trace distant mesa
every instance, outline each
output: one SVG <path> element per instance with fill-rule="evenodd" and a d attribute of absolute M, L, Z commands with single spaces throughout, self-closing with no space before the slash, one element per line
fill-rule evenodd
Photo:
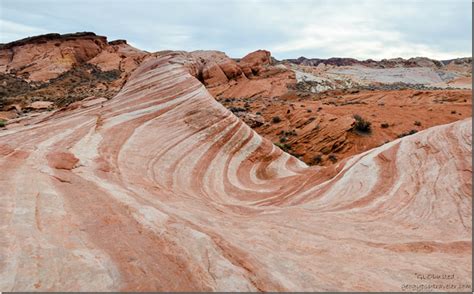
<path fill-rule="evenodd" d="M 69 40 L 86 39 L 99 40 L 103 42 L 107 42 L 107 38 L 103 36 L 99 36 L 92 32 L 76 32 L 78 33 L 60 34 L 56 33 L 52 33 L 30 37 L 29 37 L 8 43 L 0 44 L 0 49 L 7 49 L 28 44 L 40 44 L 45 43 L 49 41 L 62 41 Z"/>
<path fill-rule="evenodd" d="M 336 66 L 345 66 L 360 65 L 370 67 L 382 68 L 405 67 L 428 67 L 441 68 L 451 63 L 458 64 L 472 64 L 472 57 L 466 57 L 440 61 L 423 57 L 417 57 L 406 59 L 401 58 L 385 59 L 378 61 L 371 59 L 363 60 L 359 60 L 352 58 L 340 58 L 336 57 L 325 59 L 300 57 L 296 59 L 284 59 L 283 62 L 288 62 L 301 65 L 310 66 L 317 66 L 321 64 Z"/>

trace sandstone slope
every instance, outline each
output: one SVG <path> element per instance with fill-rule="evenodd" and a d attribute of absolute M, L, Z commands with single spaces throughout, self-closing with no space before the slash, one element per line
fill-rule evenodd
<path fill-rule="evenodd" d="M 346 58 L 285 60 L 279 63 L 267 50 L 258 50 L 238 59 L 229 58 L 224 52 L 208 51 L 181 52 L 187 59 L 186 66 L 191 74 L 201 81 L 215 98 L 260 134 L 310 165 L 328 165 L 336 163 L 349 156 L 360 153 L 393 140 L 400 136 L 471 116 L 472 95 L 470 90 L 447 90 L 440 87 L 463 87 L 470 82 L 471 58 L 439 61 L 422 58 L 359 61 Z M 6 44 L 0 45 L 0 128 L 5 120 L 10 124 L 60 108 L 79 108 L 102 103 L 113 97 L 144 58 L 166 54 L 166 52 L 148 53 L 129 46 L 124 40 L 108 42 L 106 38 L 92 33 L 51 34 L 29 38 Z M 354 115 L 359 115 L 372 124 L 372 132 L 362 136 L 354 132 Z M 282 121 L 274 124 L 274 118 Z"/>
<path fill-rule="evenodd" d="M 294 91 L 290 91 L 280 97 L 219 99 L 221 103 L 250 125 L 260 134 L 310 165 L 329 165 L 351 156 L 379 146 L 405 135 L 423 130 L 434 126 L 458 121 L 472 116 L 472 93 L 468 90 L 393 90 L 381 91 L 335 90 L 317 94 Z M 355 118 L 356 114 L 372 124 L 369 133 L 361 133 L 357 131 Z"/>
<path fill-rule="evenodd" d="M 0 212 L 0 289 L 4 291 L 160 291 L 199 290 L 243 291 L 400 291 L 404 284 L 420 284 L 417 274 L 454 274 L 454 284 L 471 284 L 472 264 L 471 119 L 431 128 L 352 157 L 330 167 L 309 167 L 260 136 L 217 102 L 189 71 L 193 66 L 185 54 L 171 53 L 158 58 L 150 57 L 137 68 L 117 96 L 103 104 L 56 112 L 22 123 L 13 124 L 0 133 Z"/>

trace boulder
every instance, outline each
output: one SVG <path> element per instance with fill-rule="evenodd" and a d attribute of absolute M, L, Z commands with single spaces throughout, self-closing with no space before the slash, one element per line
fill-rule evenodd
<path fill-rule="evenodd" d="M 61 169 L 70 170 L 74 168 L 79 161 L 74 155 L 68 152 L 64 152 L 58 151 L 59 152 L 54 152 L 50 153 L 47 155 L 48 165 L 53 168 L 57 169 Z"/>
<path fill-rule="evenodd" d="M 54 103 L 49 101 L 35 101 L 26 107 L 26 109 L 35 110 L 44 110 L 48 109 L 52 107 Z"/>
<path fill-rule="evenodd" d="M 228 59 L 230 60 L 225 60 L 220 63 L 219 62 L 219 66 L 222 70 L 228 79 L 234 79 L 239 77 L 242 75 L 242 71 L 238 65 L 234 60 Z"/>
<path fill-rule="evenodd" d="M 239 65 L 244 73 L 247 77 L 258 74 L 262 70 L 265 65 L 271 65 L 271 52 L 264 50 L 257 50 L 257 51 L 250 53 L 244 57 L 239 61 Z"/>
<path fill-rule="evenodd" d="M 81 105 L 84 109 L 85 108 L 95 105 L 103 103 L 109 100 L 105 99 L 107 98 L 100 97 L 98 98 L 94 97 L 90 97 L 88 98 L 87 98 L 82 101 L 81 100 Z"/>
<path fill-rule="evenodd" d="M 264 125 L 265 121 L 265 120 L 261 115 L 257 115 L 252 113 L 242 112 L 238 112 L 236 113 L 235 113 L 239 118 L 243 120 L 246 124 L 252 128 L 260 127 L 260 126 Z"/>
<path fill-rule="evenodd" d="M 228 82 L 228 78 L 224 72 L 218 64 L 214 62 L 208 62 L 210 63 L 206 63 L 202 71 L 202 75 L 203 81 L 206 86 L 215 86 Z"/>

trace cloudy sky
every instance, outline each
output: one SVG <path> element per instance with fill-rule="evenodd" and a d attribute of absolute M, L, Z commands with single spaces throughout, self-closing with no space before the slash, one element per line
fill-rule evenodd
<path fill-rule="evenodd" d="M 107 36 L 109 40 L 124 39 L 137 48 L 152 51 L 167 49 L 190 51 L 200 49 L 212 49 L 224 51 L 231 57 L 239 57 L 258 49 L 268 49 L 277 59 L 296 58 L 300 56 L 326 58 L 331 57 L 347 57 L 380 59 L 384 58 L 426 56 L 437 59 L 471 56 L 471 2 L 467 0 L 327 0 L 258 1 L 254 0 L 174 0 L 85 0 L 79 1 L 47 0 L 0 0 L 0 42 L 4 43 L 30 36 L 52 32 L 67 33 L 81 31 L 90 31 Z"/>

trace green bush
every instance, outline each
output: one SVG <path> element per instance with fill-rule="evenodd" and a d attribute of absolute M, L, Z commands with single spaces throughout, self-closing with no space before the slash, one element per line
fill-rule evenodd
<path fill-rule="evenodd" d="M 0 120 L 0 128 L 2 128 L 6 126 L 6 121 L 1 119 Z"/>
<path fill-rule="evenodd" d="M 279 116 L 275 116 L 272 118 L 272 122 L 275 123 L 277 123 L 281 122 L 281 118 Z"/>
<path fill-rule="evenodd" d="M 286 152 L 289 152 L 291 150 L 292 146 L 289 144 L 275 143 L 273 144 L 277 146 L 281 149 Z"/>

